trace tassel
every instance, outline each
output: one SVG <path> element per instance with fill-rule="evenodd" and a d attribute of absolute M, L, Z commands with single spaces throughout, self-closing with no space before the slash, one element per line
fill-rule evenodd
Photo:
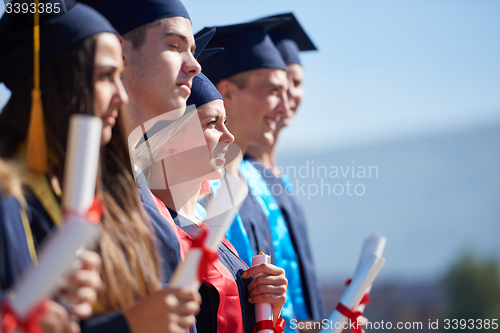
<path fill-rule="evenodd" d="M 40 82 L 40 46 L 39 23 L 39 14 L 36 9 L 34 16 L 34 27 L 33 31 L 34 45 L 33 53 L 34 59 L 34 88 L 32 91 L 32 101 L 30 117 L 30 121 L 27 138 L 27 165 L 29 169 L 37 174 L 44 174 L 48 171 L 47 152 L 47 148 L 45 132 L 45 124 L 41 97 Z M 35 0 L 36 8 L 38 8 L 38 0 Z"/>
<path fill-rule="evenodd" d="M 32 89 L 32 102 L 30 119 L 30 123 L 28 131 L 27 144 L 27 164 L 29 169 L 37 174 L 45 174 L 48 170 L 46 141 L 44 123 L 44 117 L 43 113 L 40 89 Z"/>
<path fill-rule="evenodd" d="M 210 184 L 208 180 L 204 180 L 202 183 L 202 186 L 199 194 L 202 195 L 207 195 L 211 193 L 212 193 L 212 191 L 210 187 Z"/>

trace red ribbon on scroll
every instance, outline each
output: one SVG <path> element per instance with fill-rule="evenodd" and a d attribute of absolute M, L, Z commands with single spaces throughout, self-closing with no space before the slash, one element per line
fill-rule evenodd
<path fill-rule="evenodd" d="M 283 333 L 284 331 L 285 324 L 285 320 L 281 318 L 278 318 L 276 325 L 274 325 L 272 320 L 263 320 L 256 323 L 253 330 L 253 333 L 260 332 L 258 331 L 269 329 L 267 330 L 272 330 L 276 333 Z"/>
<path fill-rule="evenodd" d="M 193 240 L 191 247 L 194 248 L 200 248 L 203 252 L 203 254 L 199 264 L 198 273 L 198 277 L 199 281 L 203 281 L 203 279 L 207 277 L 208 266 L 218 258 L 218 252 L 214 250 L 204 242 L 207 236 L 209 231 L 208 225 L 206 223 L 202 223 L 200 226 L 201 229 L 198 236 Z"/>
<path fill-rule="evenodd" d="M 18 327 L 29 333 L 44 333 L 40 326 L 39 320 L 43 315 L 45 311 L 47 299 L 45 299 L 40 302 L 40 304 L 30 312 L 25 320 L 21 320 L 15 313 L 14 311 L 6 301 L 0 305 L 0 311 L 3 315 L 1 324 L 2 332 L 7 333 L 11 333 Z"/>
<path fill-rule="evenodd" d="M 359 304 L 359 305 L 366 304 L 372 301 L 372 298 L 368 295 L 370 294 L 366 293 L 361 300 Z M 352 279 L 350 278 L 346 280 L 345 285 L 348 286 L 349 286 L 352 281 Z"/>
<path fill-rule="evenodd" d="M 104 206 L 96 195 L 95 195 L 93 203 L 89 209 L 86 214 L 80 214 L 79 212 L 75 211 L 65 208 L 63 208 L 62 212 L 63 216 L 72 215 L 83 221 L 87 221 L 96 224 L 100 222 L 105 211 L 105 207 Z"/>
<path fill-rule="evenodd" d="M 348 318 L 352 321 L 356 321 L 355 328 L 353 328 L 353 333 L 362 333 L 362 329 L 358 327 L 357 322 L 357 318 L 362 315 L 362 313 L 358 311 L 352 311 L 342 303 L 339 303 L 336 308 L 336 310 L 340 312 L 340 313 Z"/>

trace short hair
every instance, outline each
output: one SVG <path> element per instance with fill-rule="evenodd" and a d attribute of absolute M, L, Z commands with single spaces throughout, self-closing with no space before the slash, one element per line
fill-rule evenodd
<path fill-rule="evenodd" d="M 234 75 L 226 79 L 234 84 L 241 90 L 245 89 L 247 87 L 251 71 L 246 71 Z"/>
<path fill-rule="evenodd" d="M 132 44 L 134 49 L 137 50 L 141 48 L 145 41 L 146 36 L 147 32 L 148 29 L 151 28 L 159 26 L 164 22 L 166 18 L 162 18 L 149 23 L 145 24 L 130 31 L 122 35 L 125 40 L 129 40 Z"/>

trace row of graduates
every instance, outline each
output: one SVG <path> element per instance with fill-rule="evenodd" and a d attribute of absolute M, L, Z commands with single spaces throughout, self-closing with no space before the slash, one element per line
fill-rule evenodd
<path fill-rule="evenodd" d="M 303 213 L 290 194 L 292 186 L 275 165 L 276 142 L 281 129 L 290 124 L 301 101 L 303 70 L 298 57 L 299 51 L 316 49 L 292 13 L 245 23 L 205 29 L 193 36 L 189 14 L 179 0 L 113 1 L 87 0 L 80 4 L 65 1 L 65 12 L 58 15 L 40 15 L 40 69 L 32 66 L 37 51 L 33 44 L 33 14 L 6 13 L 0 22 L 0 79 L 13 93 L 0 115 L 1 250 L 0 285 L 3 295 L 30 263 L 36 261 L 36 254 L 47 235 L 61 226 L 60 202 L 69 118 L 76 113 L 91 114 L 104 120 L 96 194 L 106 208 L 102 221 L 102 233 L 95 252 L 85 251 L 78 256 L 82 264 L 67 277 L 66 286 L 56 292 L 60 302 L 50 302 L 41 323 L 45 331 L 132 332 L 181 332 L 187 329 L 203 332 L 251 332 L 255 325 L 255 303 L 272 303 L 274 323 L 281 316 L 285 321 L 285 331 L 291 331 L 290 319 L 321 320 L 325 315 L 318 283 L 314 271 Z M 218 247 L 219 259 L 211 264 L 199 291 L 168 288 L 168 282 L 176 266 L 185 256 L 204 218 L 203 202 L 215 195 L 225 170 L 246 180 L 250 190 L 227 234 Z M 251 257 L 260 252 L 270 254 L 274 262 L 249 268 Z M 273 195 L 269 189 L 281 187 L 280 195 Z M 73 320 L 74 316 L 83 319 L 78 326 Z"/>

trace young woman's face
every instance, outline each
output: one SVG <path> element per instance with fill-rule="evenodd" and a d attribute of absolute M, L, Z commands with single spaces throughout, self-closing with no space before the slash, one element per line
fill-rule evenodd
<path fill-rule="evenodd" d="M 113 126 L 115 125 L 119 110 L 128 102 L 128 97 L 120 78 L 123 69 L 122 50 L 118 39 L 113 33 L 101 33 L 97 38 L 96 42 L 95 63 L 95 87 L 95 106 L 96 114 L 101 117 L 103 124 L 101 143 L 103 145 L 107 144 L 111 139 Z"/>
<path fill-rule="evenodd" d="M 228 149 L 229 144 L 234 141 L 234 136 L 230 133 L 225 124 L 226 122 L 226 115 L 224 105 L 222 99 L 218 99 L 205 104 L 198 108 L 198 114 L 210 155 L 211 160 L 212 170 L 218 172 L 218 178 L 222 178 L 223 167 L 226 162 L 225 155 Z"/>

